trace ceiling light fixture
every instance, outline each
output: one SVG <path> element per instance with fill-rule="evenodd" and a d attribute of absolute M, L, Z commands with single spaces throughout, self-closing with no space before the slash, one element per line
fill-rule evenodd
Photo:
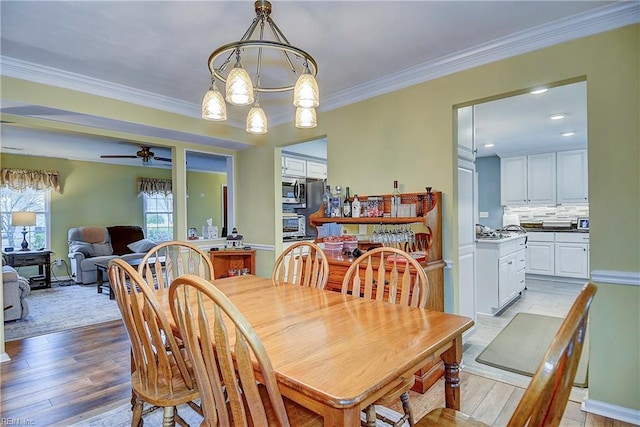
<path fill-rule="evenodd" d="M 548 89 L 546 88 L 541 88 L 530 91 L 530 94 L 535 95 L 539 95 L 544 93 L 548 91 Z"/>
<path fill-rule="evenodd" d="M 552 120 L 560 120 L 565 118 L 565 114 L 563 113 L 557 113 L 549 116 L 549 119 Z"/>
<path fill-rule="evenodd" d="M 311 128 L 317 125 L 315 109 L 319 104 L 319 91 L 316 78 L 318 66 L 313 57 L 301 49 L 291 45 L 287 39 L 271 17 L 272 7 L 270 1 L 260 0 L 254 3 L 256 15 L 249 27 L 239 41 L 226 44 L 213 51 L 208 60 L 208 66 L 211 73 L 211 88 L 204 94 L 202 106 L 202 117 L 209 120 L 226 120 L 226 105 L 224 101 L 236 106 L 253 105 L 247 117 L 246 130 L 251 133 L 263 134 L 268 131 L 266 114 L 259 104 L 259 94 L 294 91 L 293 105 L 297 107 L 295 115 L 295 126 L 301 128 Z M 292 73 L 296 80 L 288 80 L 277 74 L 277 69 L 285 69 Z M 226 84 L 224 98 L 216 86 L 216 79 Z M 255 66 L 256 72 L 254 81 L 246 70 Z M 265 39 L 265 28 L 270 29 L 272 40 Z M 235 61 L 233 67 L 225 73 L 233 58 Z M 249 66 L 244 68 L 241 61 Z"/>

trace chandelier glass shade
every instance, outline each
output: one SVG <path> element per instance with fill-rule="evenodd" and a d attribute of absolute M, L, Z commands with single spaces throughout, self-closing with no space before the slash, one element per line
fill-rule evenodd
<path fill-rule="evenodd" d="M 297 107 L 295 117 L 295 126 L 298 128 L 312 128 L 317 126 L 317 121 L 315 108 L 311 108 Z"/>
<path fill-rule="evenodd" d="M 256 101 L 256 104 L 251 108 L 247 117 L 246 130 L 247 132 L 257 134 L 262 134 L 267 133 L 268 129 L 267 123 L 267 119 L 266 115 L 264 111 Z"/>
<path fill-rule="evenodd" d="M 319 106 L 319 90 L 316 79 L 308 71 L 308 69 L 305 69 L 305 73 L 299 76 L 294 89 L 294 98 L 293 105 L 297 107 L 310 108 Z"/>
<path fill-rule="evenodd" d="M 208 120 L 219 121 L 227 120 L 226 107 L 224 99 L 221 93 L 217 88 L 214 81 L 209 89 L 204 95 L 202 103 L 202 117 Z"/>
<path fill-rule="evenodd" d="M 242 66 L 238 60 L 235 66 L 229 73 L 226 84 L 226 101 L 233 105 L 239 106 L 243 106 L 251 104 L 254 102 L 254 96 L 253 85 L 250 77 L 246 70 Z"/>
<path fill-rule="evenodd" d="M 267 133 L 267 119 L 264 111 L 257 102 L 258 93 L 294 92 L 293 105 L 306 110 L 313 109 L 319 105 L 319 90 L 316 78 L 318 66 L 313 57 L 301 49 L 291 45 L 271 17 L 271 3 L 265 0 L 259 0 L 254 3 L 256 16 L 240 40 L 223 45 L 212 52 L 207 63 L 212 76 L 212 86 L 203 98 L 202 117 L 209 120 L 226 120 L 226 107 L 220 93 L 215 86 L 215 80 L 225 83 L 225 98 L 227 103 L 237 106 L 253 105 L 247 117 L 246 131 L 253 133 Z M 298 111 L 296 110 L 296 126 L 307 128 L 317 126 L 315 110 L 301 113 L 307 120 L 298 120 Z M 241 64 L 241 59 L 256 70 L 253 78 Z M 267 30 L 273 39 L 266 39 Z M 234 57 L 235 61 L 233 67 L 229 67 Z M 289 74 L 289 78 L 282 77 Z"/>

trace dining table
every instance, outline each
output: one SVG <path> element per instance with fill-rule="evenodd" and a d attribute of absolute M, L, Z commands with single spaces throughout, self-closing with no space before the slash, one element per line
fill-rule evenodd
<path fill-rule="evenodd" d="M 459 363 L 462 357 L 462 334 L 473 326 L 473 320 L 463 316 L 367 299 L 327 290 L 278 283 L 255 275 L 241 275 L 212 281 L 237 307 L 254 329 L 268 352 L 282 395 L 323 416 L 325 426 L 360 426 L 360 412 L 396 387 L 423 365 L 433 355 L 441 357 L 445 365 L 444 397 L 447 408 L 460 409 Z M 158 289 L 155 293 L 167 316 L 171 319 L 169 295 L 168 289 Z M 192 293 L 194 306 L 196 296 Z"/>

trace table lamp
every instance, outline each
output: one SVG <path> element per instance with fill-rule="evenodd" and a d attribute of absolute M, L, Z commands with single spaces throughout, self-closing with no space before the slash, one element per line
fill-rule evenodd
<path fill-rule="evenodd" d="M 28 232 L 26 227 L 29 226 L 30 227 L 36 225 L 36 212 L 13 212 L 11 219 L 12 226 L 23 226 L 22 235 L 23 233 L 23 240 L 21 246 L 23 252 L 29 250 L 29 244 L 26 238 Z"/>

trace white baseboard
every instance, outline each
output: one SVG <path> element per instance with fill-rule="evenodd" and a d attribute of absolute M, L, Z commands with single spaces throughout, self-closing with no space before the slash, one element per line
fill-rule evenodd
<path fill-rule="evenodd" d="M 0 363 L 4 362 L 9 361 L 11 360 L 9 356 L 6 352 L 2 352 L 4 353 L 0 353 Z"/>
<path fill-rule="evenodd" d="M 581 409 L 586 412 L 629 423 L 636 425 L 640 425 L 640 410 L 623 407 L 604 402 L 598 401 L 593 399 L 589 399 L 588 394 L 581 406 Z"/>

